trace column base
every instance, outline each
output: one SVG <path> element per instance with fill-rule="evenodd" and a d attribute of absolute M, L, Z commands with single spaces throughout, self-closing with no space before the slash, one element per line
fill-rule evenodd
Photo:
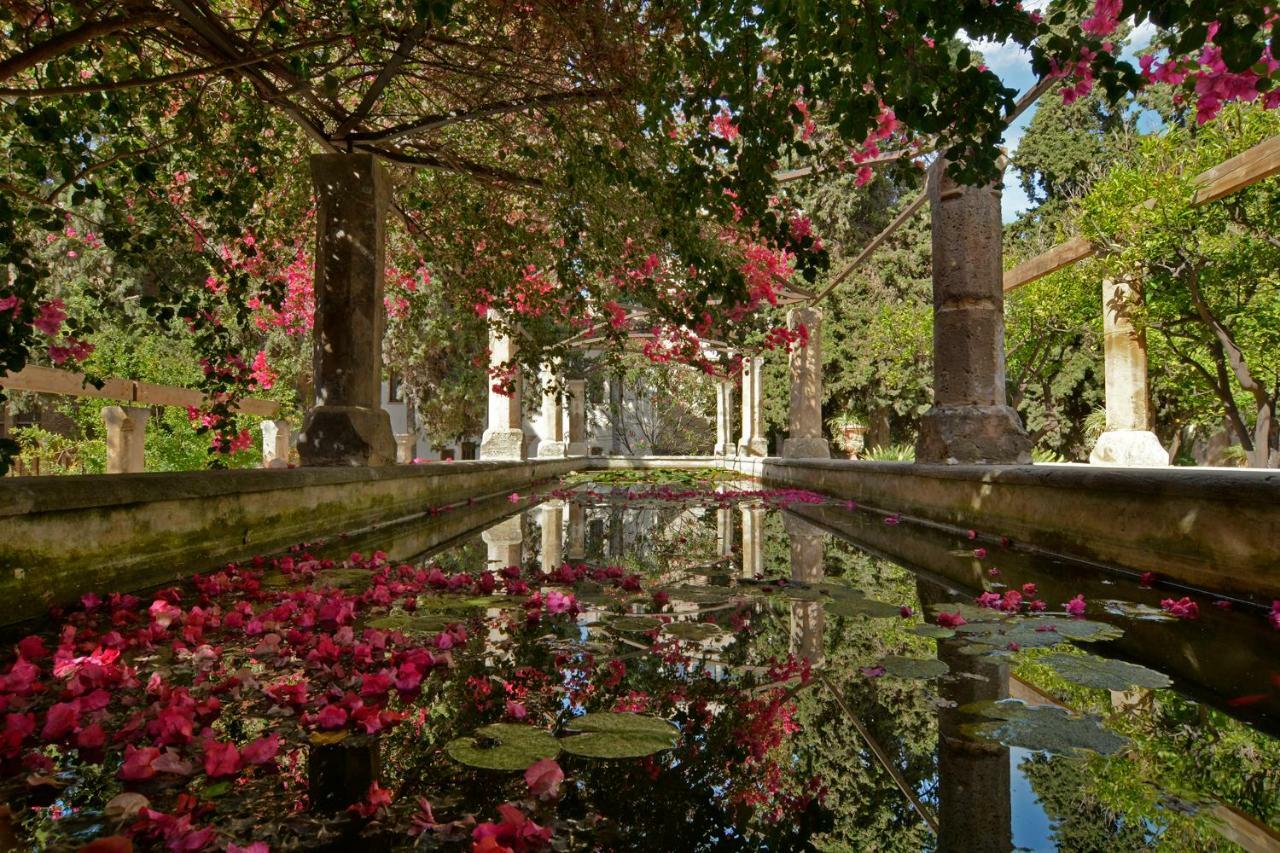
<path fill-rule="evenodd" d="M 389 415 L 385 410 L 353 406 L 321 405 L 308 412 L 302 429 L 298 436 L 297 448 L 302 466 L 381 466 L 395 464 L 397 447 L 392 431 Z"/>
<path fill-rule="evenodd" d="M 826 439 L 819 437 L 801 437 L 799 438 L 788 438 L 783 443 L 782 454 L 783 458 L 831 458 L 830 444 Z"/>
<path fill-rule="evenodd" d="M 480 459 L 496 459 L 519 460 L 524 459 L 524 433 L 521 429 L 506 428 L 502 429 L 488 429 L 483 433 L 480 450 Z"/>
<path fill-rule="evenodd" d="M 763 457 L 768 457 L 768 444 L 767 439 L 761 437 L 757 437 L 749 440 L 740 440 L 737 446 L 737 451 L 739 456 Z"/>
<path fill-rule="evenodd" d="M 952 464 L 1030 464 L 1032 441 L 1026 433 L 1015 410 L 1007 406 L 936 405 L 922 416 L 916 447 L 916 462 Z"/>
<path fill-rule="evenodd" d="M 417 435 L 413 434 L 396 434 L 395 439 L 397 448 L 396 457 L 397 464 L 411 464 L 416 454 Z"/>
<path fill-rule="evenodd" d="M 537 457 L 542 458 L 562 458 L 566 456 L 567 452 L 567 444 L 562 441 L 555 441 L 541 440 L 538 445 Z"/>
<path fill-rule="evenodd" d="M 588 455 L 589 450 L 586 442 L 576 442 L 572 441 L 568 443 L 565 453 L 569 456 L 584 456 Z"/>
<path fill-rule="evenodd" d="M 1166 467 L 1170 464 L 1169 455 L 1153 432 L 1145 430 L 1109 430 L 1102 433 L 1090 455 L 1090 464 L 1100 465 L 1136 467 Z"/>
<path fill-rule="evenodd" d="M 725 443 L 718 443 L 714 449 L 714 455 L 719 456 L 728 456 L 733 455 L 735 449 L 732 445 Z"/>

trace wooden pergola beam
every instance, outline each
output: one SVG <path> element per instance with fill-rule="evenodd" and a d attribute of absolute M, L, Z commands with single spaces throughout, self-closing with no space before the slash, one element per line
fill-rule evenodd
<path fill-rule="evenodd" d="M 198 408 L 206 402 L 206 395 L 193 389 L 115 378 L 106 379 L 101 389 L 88 383 L 88 378 L 81 373 L 40 366 L 29 365 L 20 371 L 0 377 L 0 384 L 5 390 L 78 397 L 97 398 L 149 405 L 181 407 L 193 406 Z M 235 410 L 241 413 L 265 417 L 273 417 L 280 407 L 276 401 L 247 398 L 240 401 Z"/>
<path fill-rule="evenodd" d="M 1280 173 L 1280 135 L 1276 135 L 1196 176 L 1194 180 L 1196 188 L 1192 201 L 1193 206 L 1201 206 L 1225 197 Z M 1003 277 L 1003 291 L 1008 292 L 1096 254 L 1098 248 L 1082 237 L 1074 237 L 1006 271 Z M 1154 200 L 1149 200 L 1138 207 L 1152 205 Z"/>

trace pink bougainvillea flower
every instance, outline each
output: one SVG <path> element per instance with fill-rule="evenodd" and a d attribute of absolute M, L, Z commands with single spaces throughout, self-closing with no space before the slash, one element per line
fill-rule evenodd
<path fill-rule="evenodd" d="M 240 756 L 247 765 L 263 765 L 273 760 L 280 750 L 281 744 L 280 736 L 274 732 L 255 740 L 246 745 L 241 751 Z"/>
<path fill-rule="evenodd" d="M 45 741 L 54 742 L 62 740 L 72 733 L 78 725 L 80 714 L 79 702 L 74 701 L 57 703 L 50 707 L 46 717 L 46 721 L 41 732 L 41 736 Z"/>
<path fill-rule="evenodd" d="M 381 787 L 375 780 L 370 786 L 364 801 L 350 806 L 349 810 L 365 818 L 369 818 L 390 806 L 392 799 L 391 793 Z"/>
<path fill-rule="evenodd" d="M 981 546 L 977 548 L 973 549 L 973 556 L 978 559 L 984 559 L 987 555 L 987 550 Z"/>
<path fill-rule="evenodd" d="M 572 594 L 561 593 L 560 591 L 552 589 L 546 594 L 545 604 L 547 612 L 552 614 L 556 614 L 568 612 L 576 607 L 576 600 Z"/>
<path fill-rule="evenodd" d="M 237 845 L 233 843 L 229 843 L 226 849 L 226 853 L 270 853 L 270 848 L 266 842 L 259 841 L 255 841 L 246 846 Z"/>
<path fill-rule="evenodd" d="M 1199 609 L 1198 604 L 1188 597 L 1184 596 L 1178 600 L 1170 598 L 1161 600 L 1161 608 L 1177 618 L 1187 620 L 1193 620 L 1199 618 Z"/>
<path fill-rule="evenodd" d="M 951 628 L 966 624 L 966 621 L 959 612 L 939 612 L 936 617 L 936 622 L 939 626 Z"/>
<path fill-rule="evenodd" d="M 1086 603 L 1083 594 L 1078 594 L 1069 601 L 1063 604 L 1065 611 L 1071 616 L 1078 619 L 1084 615 L 1086 608 Z"/>
<path fill-rule="evenodd" d="M 512 492 L 508 497 L 509 502 L 513 503 L 517 503 L 522 499 L 518 492 Z"/>
<path fill-rule="evenodd" d="M 204 746 L 203 765 L 206 774 L 211 778 L 235 775 L 242 768 L 242 761 L 238 750 L 234 743 L 211 740 L 206 742 Z"/>
<path fill-rule="evenodd" d="M 1270 622 L 1275 629 L 1280 630 L 1280 600 L 1274 600 L 1272 604 L 1271 610 L 1268 616 Z"/>
<path fill-rule="evenodd" d="M 40 304 L 38 315 L 31 325 L 48 336 L 57 336 L 67 316 L 63 300 L 56 298 Z"/>
<path fill-rule="evenodd" d="M 545 758 L 536 762 L 525 770 L 524 777 L 532 795 L 540 799 L 549 799 L 557 796 L 561 784 L 565 778 L 562 768 L 554 759 Z"/>
<path fill-rule="evenodd" d="M 1222 610 L 1229 610 L 1234 606 L 1230 600 L 1222 599 L 1217 599 L 1213 602 L 1214 606 Z"/>
<path fill-rule="evenodd" d="M 1028 598 L 1034 598 L 1037 593 L 1037 584 L 1028 582 L 1022 585 L 1021 591 L 1024 596 Z"/>
<path fill-rule="evenodd" d="M 900 516 L 897 514 L 892 514 L 884 517 L 884 523 L 888 525 L 895 525 L 899 524 L 900 520 Z"/>
<path fill-rule="evenodd" d="M 914 614 L 913 609 L 907 605 L 902 605 L 899 609 L 899 614 L 902 619 L 911 618 Z"/>
<path fill-rule="evenodd" d="M 524 720 L 527 716 L 527 709 L 523 703 L 512 700 L 507 700 L 505 704 L 506 711 L 508 715 L 517 720 Z"/>
<path fill-rule="evenodd" d="M 976 540 L 977 536 L 978 536 L 977 531 L 973 529 L 969 529 L 967 532 L 967 538 L 970 540 Z"/>
<path fill-rule="evenodd" d="M 1139 577 L 1139 585 L 1144 588 L 1151 588 L 1157 580 L 1157 576 L 1155 572 L 1143 572 Z"/>
<path fill-rule="evenodd" d="M 146 747 L 138 748 L 128 743 L 125 748 L 125 757 L 119 773 L 120 778 L 127 781 L 142 781 L 152 778 L 157 772 L 152 766 L 152 762 L 160 755 L 159 747 Z"/>
<path fill-rule="evenodd" d="M 987 573 L 989 577 L 998 577 L 1002 574 L 999 568 L 993 566 L 989 568 Z"/>

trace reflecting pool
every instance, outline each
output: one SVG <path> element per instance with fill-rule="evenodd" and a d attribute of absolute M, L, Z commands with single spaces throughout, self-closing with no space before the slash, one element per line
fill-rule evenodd
<path fill-rule="evenodd" d="M 501 496 L 455 510 L 479 525 L 436 554 L 415 553 L 415 532 L 433 519 L 357 536 L 334 536 L 143 595 L 88 591 L 81 606 L 9 636 L 1 660 L 0 849 L 96 850 L 846 850 L 1227 850 L 1276 846 L 1280 812 L 1280 634 L 1267 610 L 1175 589 L 1157 577 L 1061 562 L 981 528 L 957 534 L 809 494 L 687 473 L 594 473 L 593 479 L 550 484 L 536 494 Z"/>

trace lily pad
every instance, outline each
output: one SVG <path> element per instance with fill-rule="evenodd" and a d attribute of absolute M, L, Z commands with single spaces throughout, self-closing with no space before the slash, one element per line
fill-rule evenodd
<path fill-rule="evenodd" d="M 622 615 L 610 619 L 608 623 L 611 627 L 619 631 L 630 632 L 646 632 L 662 626 L 662 621 L 651 616 L 635 615 Z"/>
<path fill-rule="evenodd" d="M 961 707 L 961 712 L 989 721 L 962 725 L 961 730 L 967 735 L 981 739 L 996 741 L 1007 746 L 1067 755 L 1082 751 L 1090 751 L 1105 755 L 1113 754 L 1128 744 L 1129 740 L 1103 728 L 1098 718 L 1091 715 L 1076 715 L 1060 707 L 1045 705 L 1028 705 L 1017 700 L 975 702 Z"/>
<path fill-rule="evenodd" d="M 1142 666 L 1121 661 L 1086 654 L 1082 655 L 1052 654 L 1040 659 L 1040 663 L 1047 665 L 1068 681 L 1084 686 L 1119 691 L 1125 691 L 1136 687 L 1157 689 L 1168 687 L 1173 683 L 1168 677 L 1161 673 Z"/>
<path fill-rule="evenodd" d="M 369 627 L 385 630 L 397 630 L 407 634 L 434 634 L 440 632 L 449 625 L 457 622 L 457 618 L 450 618 L 441 614 L 411 614 L 402 612 L 389 614 L 370 621 Z"/>
<path fill-rule="evenodd" d="M 686 622 L 669 623 L 663 626 L 663 633 L 684 641 L 705 641 L 719 636 L 724 632 L 716 625 L 705 622 Z"/>
<path fill-rule="evenodd" d="M 1104 600 L 1099 603 L 1107 613 L 1143 621 L 1177 621 L 1177 617 L 1160 608 L 1145 604 L 1121 600 Z"/>
<path fill-rule="evenodd" d="M 479 768 L 506 771 L 522 771 L 543 758 L 552 759 L 560 752 L 560 743 L 553 735 L 532 726 L 506 723 L 496 723 L 477 729 L 476 736 L 456 738 L 445 745 L 445 749 L 449 756 L 460 763 Z"/>
<path fill-rule="evenodd" d="M 935 615 L 940 612 L 957 613 L 969 623 L 998 623 L 1010 620 L 1011 615 L 991 608 L 983 607 L 966 602 L 954 602 L 950 603 L 929 604 L 928 610 Z"/>
<path fill-rule="evenodd" d="M 575 734 L 561 739 L 560 744 L 566 752 L 587 757 L 611 759 L 644 757 L 674 747 L 679 739 L 679 728 L 666 720 L 656 717 L 623 712 L 593 712 L 574 719 L 566 725 L 566 731 Z"/>
<path fill-rule="evenodd" d="M 894 655 L 886 657 L 880 662 L 887 674 L 896 677 L 906 679 L 931 679 L 940 677 L 950 672 L 949 666 L 944 662 L 935 658 L 920 659 Z"/>
<path fill-rule="evenodd" d="M 924 623 L 914 626 L 910 631 L 916 635 L 936 639 L 948 639 L 956 636 L 956 632 L 952 629 L 928 623 Z"/>
<path fill-rule="evenodd" d="M 826 602 L 826 609 L 834 615 L 843 616 L 856 616 L 872 618 L 901 618 L 901 612 L 899 607 L 888 603 L 859 596 L 852 596 L 833 599 Z"/>

